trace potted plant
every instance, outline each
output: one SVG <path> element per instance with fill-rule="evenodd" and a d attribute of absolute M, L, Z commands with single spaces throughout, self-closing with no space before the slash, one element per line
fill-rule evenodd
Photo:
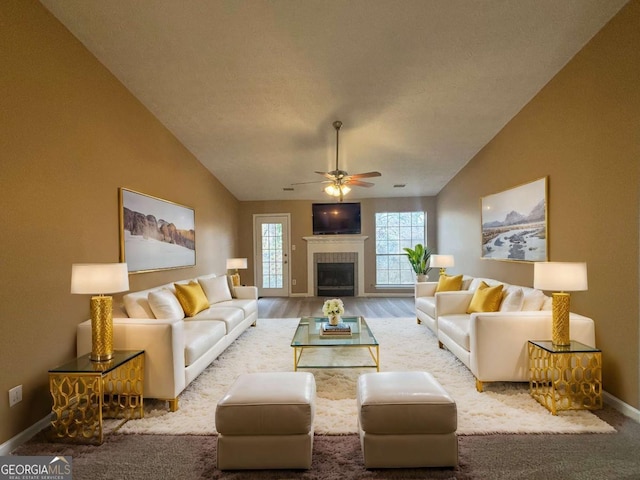
<path fill-rule="evenodd" d="M 427 275 L 430 270 L 428 266 L 430 257 L 432 252 L 429 248 L 425 247 L 421 244 L 416 244 L 413 249 L 408 247 L 403 248 L 412 267 L 416 275 L 416 280 L 419 282 L 423 282 L 427 280 Z"/>

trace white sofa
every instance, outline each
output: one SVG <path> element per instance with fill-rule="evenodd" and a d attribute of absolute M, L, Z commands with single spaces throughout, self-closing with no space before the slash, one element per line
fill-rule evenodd
<path fill-rule="evenodd" d="M 462 280 L 465 290 L 435 293 L 437 282 L 425 282 L 416 284 L 415 297 L 416 311 L 418 322 L 424 323 L 436 334 L 440 347 L 445 347 L 467 366 L 475 377 L 478 391 L 482 391 L 484 382 L 521 382 L 529 380 L 528 349 L 528 340 L 551 340 L 552 324 L 551 299 L 540 291 L 529 287 L 510 285 L 492 279 L 467 277 Z M 500 311 L 483 313 L 466 313 L 476 289 L 482 281 L 491 287 L 502 283 L 504 292 Z M 570 327 L 571 339 L 595 347 L 595 327 L 592 319 L 572 312 L 570 316 Z M 522 290 L 522 301 L 520 305 L 506 299 L 508 294 L 517 294 L 517 290 Z"/>
<path fill-rule="evenodd" d="M 187 284 L 191 281 L 198 282 L 202 286 L 210 306 L 192 317 L 186 317 L 175 295 L 176 291 L 173 283 L 141 291 L 129 293 L 123 297 L 123 306 L 114 309 L 114 348 L 126 350 L 145 350 L 145 372 L 144 397 L 168 400 L 171 411 L 178 409 L 178 395 L 216 358 L 251 325 L 255 325 L 258 317 L 257 287 L 229 287 L 227 277 L 211 274 L 175 283 Z M 77 326 L 77 354 L 82 355 L 91 352 L 91 321 L 87 320 Z"/>

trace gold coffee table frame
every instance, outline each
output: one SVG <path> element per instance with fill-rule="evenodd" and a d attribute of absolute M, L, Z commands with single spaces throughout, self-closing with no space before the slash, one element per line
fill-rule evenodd
<path fill-rule="evenodd" d="M 143 402 L 144 370 L 144 351 L 121 351 L 116 350 L 111 360 L 103 362 L 90 361 L 90 353 L 49 371 L 50 390 L 53 400 L 52 436 L 56 439 L 73 439 L 89 443 L 103 444 L 104 436 L 103 418 L 119 418 L 123 420 L 115 427 L 114 431 L 118 429 L 131 418 L 140 418 L 144 417 Z"/>
<path fill-rule="evenodd" d="M 350 325 L 352 332 L 351 336 L 334 336 L 328 337 L 320 335 L 322 324 L 328 321 L 326 317 L 302 317 L 291 342 L 294 358 L 294 372 L 301 368 L 375 368 L 380 372 L 380 355 L 378 342 L 363 317 L 358 316 L 354 317 L 342 317 L 342 322 Z M 305 349 L 316 348 L 344 348 L 367 348 L 373 361 L 373 365 L 369 364 L 365 365 L 301 365 L 300 360 Z"/>
<path fill-rule="evenodd" d="M 603 405 L 602 390 L 602 359 L 600 350 L 572 340 L 569 346 L 556 346 L 550 341 L 529 341 L 528 346 L 530 373 L 530 394 L 554 415 L 561 410 L 576 410 L 583 409 L 592 410 L 601 409 Z"/>

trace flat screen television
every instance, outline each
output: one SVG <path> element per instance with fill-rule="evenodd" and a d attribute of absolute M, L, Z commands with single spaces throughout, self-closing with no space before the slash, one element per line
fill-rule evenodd
<path fill-rule="evenodd" d="M 313 235 L 350 234 L 361 234 L 361 216 L 360 203 L 314 203 L 312 206 Z"/>

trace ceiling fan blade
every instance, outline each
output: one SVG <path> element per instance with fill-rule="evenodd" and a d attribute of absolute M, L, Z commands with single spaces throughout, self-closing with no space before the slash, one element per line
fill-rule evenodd
<path fill-rule="evenodd" d="M 317 171 L 313 172 L 322 175 L 331 180 L 335 180 L 335 176 L 328 172 L 322 172 Z"/>
<path fill-rule="evenodd" d="M 364 182 L 359 180 L 355 180 L 351 178 L 350 177 L 345 183 L 351 186 L 370 187 L 376 185 L 370 182 Z"/>
<path fill-rule="evenodd" d="M 382 174 L 379 172 L 366 172 L 368 173 L 363 173 L 350 175 L 351 178 L 363 178 L 380 177 Z"/>
<path fill-rule="evenodd" d="M 334 181 L 330 180 L 321 180 L 319 181 L 300 182 L 294 183 L 289 184 L 292 185 L 303 185 L 308 184 L 327 183 L 331 183 Z"/>

